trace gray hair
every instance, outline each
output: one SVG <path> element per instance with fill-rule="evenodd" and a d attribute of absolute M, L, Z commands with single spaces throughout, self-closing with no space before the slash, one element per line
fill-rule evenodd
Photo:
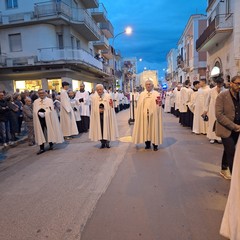
<path fill-rule="evenodd" d="M 95 89 L 100 88 L 104 89 L 104 86 L 101 84 L 97 84 L 95 88 Z"/>

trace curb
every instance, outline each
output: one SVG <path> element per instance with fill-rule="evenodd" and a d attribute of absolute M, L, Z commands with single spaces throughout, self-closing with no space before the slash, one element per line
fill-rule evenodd
<path fill-rule="evenodd" d="M 4 153 L 5 152 L 11 148 L 13 148 L 19 145 L 20 144 L 25 142 L 28 138 L 27 136 L 23 136 L 22 138 L 14 142 L 14 144 L 6 146 L 7 147 L 1 146 L 0 147 L 0 153 Z"/>

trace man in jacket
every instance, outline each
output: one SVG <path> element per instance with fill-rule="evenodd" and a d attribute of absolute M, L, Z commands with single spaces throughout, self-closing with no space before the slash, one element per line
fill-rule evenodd
<path fill-rule="evenodd" d="M 223 143 L 224 149 L 222 160 L 222 169 L 220 173 L 225 179 L 230 179 L 231 175 L 229 174 L 228 169 L 229 168 L 231 174 L 232 172 L 234 155 L 235 153 L 235 147 L 239 136 L 240 128 L 240 103 L 239 99 L 240 83 L 240 76 L 236 76 L 232 78 L 230 85 L 230 89 L 226 91 L 221 92 L 218 96 L 216 100 L 215 110 L 216 118 L 216 122 L 215 131 L 217 136 L 221 137 Z"/>

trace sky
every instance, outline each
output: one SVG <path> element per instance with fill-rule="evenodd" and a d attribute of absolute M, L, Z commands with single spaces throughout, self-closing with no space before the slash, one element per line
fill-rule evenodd
<path fill-rule="evenodd" d="M 207 0 L 154 0 L 150 1 L 146 0 L 101 0 L 107 11 L 107 15 L 114 28 L 114 34 L 116 35 L 124 30 L 127 26 L 131 26 L 134 32 L 130 35 L 121 34 L 114 40 L 114 48 L 120 50 L 123 57 L 135 57 L 143 60 L 138 62 L 138 72 L 142 72 L 145 68 L 149 70 L 158 70 L 159 78 L 162 78 L 165 74 L 164 69 L 167 69 L 166 57 L 169 51 L 173 48 L 177 48 L 177 43 L 182 34 L 191 14 L 206 14 Z M 110 44 L 112 44 L 112 39 L 110 39 Z"/>

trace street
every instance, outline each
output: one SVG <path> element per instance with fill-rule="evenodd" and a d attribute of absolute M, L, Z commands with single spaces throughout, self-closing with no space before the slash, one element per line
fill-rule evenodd
<path fill-rule="evenodd" d="M 205 135 L 193 135 L 189 129 L 181 127 L 175 117 L 169 114 L 164 114 L 164 142 L 157 152 L 144 149 L 144 144 L 136 146 L 130 142 L 130 137 L 133 126 L 128 126 L 129 111 L 125 110 L 117 115 L 119 126 L 120 138 L 118 142 L 113 142 L 110 149 L 99 149 L 100 143 L 90 142 L 86 133 L 60 145 L 56 145 L 53 151 L 49 151 L 37 156 L 38 146 L 29 147 L 24 143 L 1 154 L 0 165 L 0 240 L 36 240 L 40 239 L 59 240 L 163 240 L 225 240 L 219 234 L 220 225 L 227 198 L 230 182 L 221 178 L 219 174 L 222 152 L 222 144 L 210 144 Z"/>

